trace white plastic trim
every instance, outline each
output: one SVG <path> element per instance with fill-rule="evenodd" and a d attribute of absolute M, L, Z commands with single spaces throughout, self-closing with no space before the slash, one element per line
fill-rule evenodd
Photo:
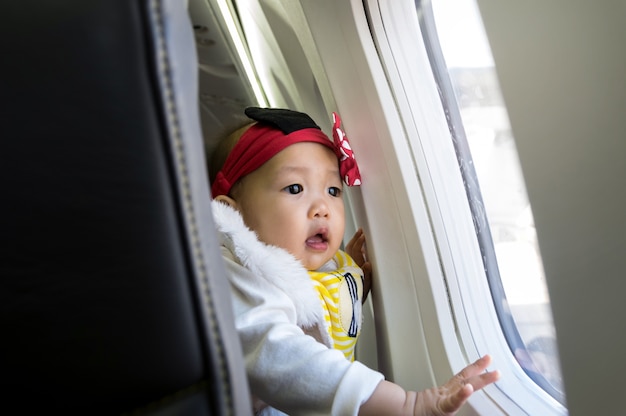
<path fill-rule="evenodd" d="M 438 325 L 432 325 L 432 331 L 448 331 L 448 334 L 439 334 L 444 341 L 447 358 L 455 371 L 487 352 L 494 357 L 496 367 L 504 376 L 496 385 L 485 388 L 481 394 L 473 394 L 469 405 L 479 414 L 527 414 L 558 415 L 567 414 L 565 409 L 531 380 L 515 362 L 500 328 L 485 275 L 469 207 L 447 125 L 420 31 L 414 2 L 401 0 L 373 0 L 368 2 L 375 36 L 399 110 L 409 137 L 417 142 L 413 149 L 441 259 L 454 316 L 449 317 L 442 305 L 438 305 Z M 452 318 L 457 323 L 458 337 L 452 337 L 455 328 L 449 324 Z M 438 298 L 447 294 L 434 290 L 432 295 Z M 430 279 L 439 280 L 441 276 L 431 273 Z M 433 358 L 433 366 L 439 361 Z M 429 341 L 431 333 L 426 332 Z M 432 282 L 434 289 L 438 285 Z"/>

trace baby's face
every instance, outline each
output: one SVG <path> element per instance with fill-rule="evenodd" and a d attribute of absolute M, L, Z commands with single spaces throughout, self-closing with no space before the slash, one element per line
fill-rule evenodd
<path fill-rule="evenodd" d="M 284 248 L 302 262 L 308 270 L 315 270 L 332 258 L 341 245 L 345 229 L 344 206 L 342 195 L 343 188 L 339 173 L 337 157 L 330 149 L 318 143 L 302 142 L 292 145 L 279 152 L 261 167 L 243 178 L 239 184 L 233 196 L 247 226 L 256 232 L 261 241 Z"/>

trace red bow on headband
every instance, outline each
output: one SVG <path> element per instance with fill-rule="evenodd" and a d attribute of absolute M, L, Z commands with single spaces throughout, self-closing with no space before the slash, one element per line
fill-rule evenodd
<path fill-rule="evenodd" d="M 336 154 L 339 159 L 340 173 L 345 183 L 349 186 L 357 186 L 361 185 L 361 177 L 355 157 L 345 132 L 340 128 L 341 122 L 340 118 L 337 113 L 333 112 L 333 129 L 334 149 Z"/>

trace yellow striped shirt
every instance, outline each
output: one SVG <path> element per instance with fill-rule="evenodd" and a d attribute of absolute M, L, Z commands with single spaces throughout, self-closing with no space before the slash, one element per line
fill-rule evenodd
<path fill-rule="evenodd" d="M 328 332 L 334 343 L 333 347 L 343 352 L 347 359 L 354 362 L 354 349 L 361 328 L 362 320 L 363 272 L 350 256 L 341 250 L 333 257 L 338 269 L 331 271 L 308 271 L 312 278 L 323 308 Z"/>

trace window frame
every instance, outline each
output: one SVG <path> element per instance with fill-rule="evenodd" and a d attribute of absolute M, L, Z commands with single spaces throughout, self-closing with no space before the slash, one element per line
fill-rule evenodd
<path fill-rule="evenodd" d="M 515 351 L 519 349 L 526 350 L 527 346 L 518 329 L 516 321 L 510 310 L 500 270 L 490 223 L 482 197 L 481 185 L 475 169 L 468 139 L 454 88 L 439 40 L 432 3 L 434 0 L 424 1 L 416 0 L 421 31 L 441 97 L 442 104 L 446 110 L 446 115 L 451 137 L 453 141 L 468 200 L 472 201 L 471 206 L 474 225 L 480 248 L 486 276 L 500 325 L 510 350 Z M 533 375 L 524 370 L 529 377 L 540 387 L 562 404 L 564 403 L 564 393 L 558 390 L 540 373 Z M 503 104 L 503 112 L 507 111 Z M 478 5 L 474 4 L 477 12 Z"/>
<path fill-rule="evenodd" d="M 472 396 L 470 403 L 478 412 L 492 414 L 488 409 L 495 404 L 509 414 L 567 415 L 567 409 L 542 389 L 526 374 L 515 360 L 500 326 L 482 260 L 482 256 L 455 151 L 422 33 L 414 0 L 370 0 L 366 2 L 371 31 L 382 63 L 413 154 L 415 173 L 419 178 L 437 248 L 442 274 L 429 274 L 434 298 L 449 300 L 448 308 L 438 307 L 437 319 L 448 358 L 455 368 L 486 353 L 494 358 L 494 367 L 501 371 L 502 377 L 499 382 L 484 389 L 484 394 Z M 445 288 L 435 281 L 444 278 Z"/>

